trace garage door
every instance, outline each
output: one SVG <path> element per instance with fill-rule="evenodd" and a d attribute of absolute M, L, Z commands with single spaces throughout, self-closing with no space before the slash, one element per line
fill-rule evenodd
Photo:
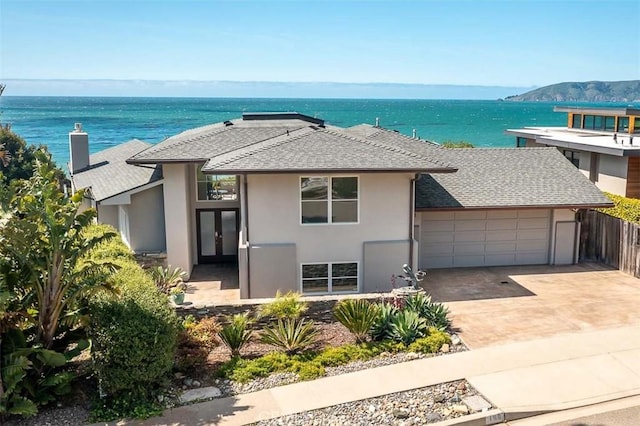
<path fill-rule="evenodd" d="M 548 264 L 550 216 L 550 210 L 514 210 L 449 212 L 423 212 L 420 239 L 420 267 L 424 269 L 433 268 L 511 265 Z"/>

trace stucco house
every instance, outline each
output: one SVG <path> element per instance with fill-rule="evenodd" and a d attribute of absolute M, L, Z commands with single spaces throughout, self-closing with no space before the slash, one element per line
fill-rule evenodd
<path fill-rule="evenodd" d="M 632 108 L 555 107 L 554 111 L 567 113 L 567 127 L 527 127 L 520 129 L 507 129 L 506 133 L 516 136 L 516 146 L 521 147 L 555 146 L 586 176 L 602 190 L 615 194 L 632 198 L 640 198 L 640 109 Z"/>
<path fill-rule="evenodd" d="M 576 221 L 576 209 L 611 205 L 610 201 L 554 148 L 498 149 L 449 149 L 375 126 L 361 125 L 349 128 L 332 127 L 321 120 L 296 113 L 259 113 L 186 131 L 149 147 L 135 140 L 89 157 L 84 143 L 74 145 L 74 131 L 70 135 L 71 149 L 86 161 L 80 169 L 70 166 L 74 188 L 91 187 L 99 221 L 111 223 L 123 232 L 134 250 L 166 251 L 167 263 L 189 271 L 197 264 L 227 262 L 238 266 L 241 298 L 273 297 L 277 290 L 295 290 L 309 295 L 385 291 L 390 288 L 390 277 L 406 263 L 422 269 L 473 266 L 542 264 L 570 264 L 576 262 L 579 225 Z M 139 172 L 145 172 L 112 195 L 96 190 Z M 79 161 L 72 152 L 72 164 Z"/>

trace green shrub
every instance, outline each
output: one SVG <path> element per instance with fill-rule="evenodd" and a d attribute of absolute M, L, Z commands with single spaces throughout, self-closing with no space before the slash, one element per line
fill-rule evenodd
<path fill-rule="evenodd" d="M 325 370 L 323 366 L 318 363 L 313 361 L 303 362 L 298 361 L 294 361 L 290 369 L 299 376 L 300 380 L 312 380 L 321 377 L 325 375 Z"/>
<path fill-rule="evenodd" d="M 390 326 L 391 330 L 390 337 L 395 341 L 408 345 L 413 342 L 418 338 L 425 336 L 427 329 L 427 325 L 425 319 L 420 317 L 417 313 L 411 310 L 403 310 L 396 314 L 391 320 Z"/>
<path fill-rule="evenodd" d="M 158 266 L 149 270 L 150 275 L 159 290 L 163 293 L 168 295 L 171 294 L 174 289 L 178 289 L 180 291 L 184 291 L 183 281 L 187 274 L 187 273 L 178 267 L 172 268 L 170 264 L 167 268 L 160 266 Z"/>
<path fill-rule="evenodd" d="M 448 148 L 474 148 L 474 146 L 472 143 L 465 141 L 445 141 L 441 143 L 441 146 Z"/>
<path fill-rule="evenodd" d="M 372 339 L 376 341 L 380 341 L 390 339 L 392 334 L 391 321 L 396 316 L 399 311 L 396 307 L 389 303 L 384 302 L 378 304 L 377 317 L 373 324 L 371 331 Z"/>
<path fill-rule="evenodd" d="M 364 342 L 371 335 L 371 331 L 378 318 L 378 306 L 363 299 L 347 299 L 339 302 L 334 309 L 334 317 L 354 335 L 358 343 Z"/>
<path fill-rule="evenodd" d="M 404 309 L 416 312 L 421 318 L 425 319 L 428 326 L 433 326 L 440 330 L 444 331 L 452 324 L 448 317 L 449 315 L 449 309 L 441 303 L 437 303 L 432 301 L 430 296 L 426 296 L 422 293 L 418 293 L 406 297 Z"/>
<path fill-rule="evenodd" d="M 232 357 L 239 357 L 241 349 L 249 342 L 251 335 L 251 331 L 248 326 L 253 322 L 248 313 L 237 314 L 227 318 L 228 323 L 224 325 L 218 333 L 218 335 L 223 344 L 231 351 Z"/>
<path fill-rule="evenodd" d="M 95 246 L 89 253 L 91 259 L 95 261 L 108 261 L 118 263 L 118 261 L 122 261 L 126 262 L 135 260 L 133 253 L 129 247 L 127 247 L 120 237 L 113 237 Z M 110 225 L 102 224 L 93 224 L 85 229 L 83 232 L 83 236 L 88 239 L 91 238 L 101 236 L 107 233 L 117 233 L 118 231 Z"/>
<path fill-rule="evenodd" d="M 258 316 L 277 319 L 294 318 L 299 318 L 308 308 L 308 304 L 305 302 L 300 300 L 300 294 L 295 292 L 290 291 L 283 295 L 278 290 L 275 298 L 272 302 L 262 305 L 258 310 Z"/>
<path fill-rule="evenodd" d="M 165 295 L 159 292 L 147 274 L 135 262 L 124 263 L 114 277 L 115 284 L 122 290 L 119 297 L 96 297 L 90 307 L 90 322 L 89 335 L 92 341 L 92 351 L 93 367 L 100 384 L 101 392 L 106 396 L 93 405 L 93 420 L 108 420 L 119 417 L 137 416 L 155 413 L 156 399 L 169 377 L 173 364 L 178 328 L 178 320 Z"/>
<path fill-rule="evenodd" d="M 288 354 L 292 354 L 298 352 L 315 343 L 317 334 L 318 333 L 314 326 L 313 322 L 307 322 L 303 319 L 285 318 L 287 319 L 279 319 L 276 324 L 266 327 L 261 334 L 261 342 L 272 345 L 282 349 Z"/>
<path fill-rule="evenodd" d="M 412 352 L 431 353 L 437 353 L 444 344 L 449 344 L 451 341 L 450 336 L 446 333 L 431 326 L 428 330 L 428 335 L 425 337 L 419 338 L 409 345 L 407 349 Z"/>
<path fill-rule="evenodd" d="M 178 342 L 176 351 L 175 366 L 179 371 L 187 371 L 193 369 L 199 369 L 205 365 L 209 354 L 218 344 L 217 334 L 221 329 L 215 318 L 205 318 L 199 321 L 188 319 L 183 320 L 183 326 L 178 335 Z"/>
<path fill-rule="evenodd" d="M 616 206 L 609 208 L 600 208 L 595 210 L 633 223 L 640 223 L 640 199 L 629 198 L 609 193 L 605 193 L 612 201 Z"/>

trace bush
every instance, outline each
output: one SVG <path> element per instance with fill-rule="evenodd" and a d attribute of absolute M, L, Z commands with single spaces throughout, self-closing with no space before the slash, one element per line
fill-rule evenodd
<path fill-rule="evenodd" d="M 358 343 L 364 342 L 371 334 L 372 328 L 378 318 L 378 306 L 363 299 L 348 299 L 339 302 L 334 309 L 334 317 L 354 335 Z"/>
<path fill-rule="evenodd" d="M 386 340 L 391 338 L 392 329 L 391 328 L 391 321 L 399 312 L 398 308 L 389 303 L 385 302 L 378 304 L 378 314 L 371 331 L 372 339 L 378 341 Z"/>
<path fill-rule="evenodd" d="M 413 342 L 418 338 L 425 336 L 427 329 L 427 325 L 425 319 L 420 317 L 417 313 L 411 310 L 403 310 L 396 314 L 391 320 L 390 326 L 391 330 L 390 337 L 395 341 L 408 345 Z"/>
<path fill-rule="evenodd" d="M 277 319 L 294 318 L 299 318 L 308 308 L 308 304 L 305 302 L 300 300 L 300 294 L 290 291 L 283 295 L 279 291 L 276 293 L 276 297 L 272 302 L 262 305 L 257 312 L 260 317 L 265 317 Z"/>
<path fill-rule="evenodd" d="M 606 214 L 612 216 L 634 223 L 640 223 L 640 199 L 632 199 L 609 193 L 604 193 L 614 202 L 615 206 L 611 208 L 600 208 L 596 210 Z"/>
<path fill-rule="evenodd" d="M 313 322 L 306 322 L 302 319 L 285 318 L 287 319 L 279 319 L 276 324 L 266 327 L 261 334 L 261 342 L 268 344 L 273 345 L 282 349 L 288 354 L 292 354 L 298 352 L 315 343 L 316 337 L 318 333 L 314 326 Z"/>
<path fill-rule="evenodd" d="M 428 330 L 428 336 L 421 338 L 419 338 L 408 346 L 407 350 L 412 352 L 431 353 L 437 353 L 443 345 L 451 343 L 450 336 L 446 333 L 431 326 Z"/>
<path fill-rule="evenodd" d="M 136 263 L 130 262 L 123 264 L 114 277 L 116 284 L 121 290 L 121 296 L 116 298 L 98 297 L 91 303 L 89 335 L 92 341 L 92 350 L 93 366 L 100 385 L 101 391 L 105 396 L 93 407 L 93 420 L 108 420 L 119 417 L 144 416 L 156 413 L 156 397 L 160 394 L 172 368 L 178 329 L 178 320 L 165 295 L 159 292 L 147 274 Z"/>
<path fill-rule="evenodd" d="M 445 331 L 450 326 L 451 322 L 448 317 L 449 313 L 448 308 L 441 303 L 432 302 L 431 297 L 421 293 L 417 293 L 406 298 L 405 306 L 404 309 L 414 311 L 422 318 L 426 320 L 427 326 L 433 326 L 440 330 Z"/>
<path fill-rule="evenodd" d="M 214 318 L 205 318 L 197 322 L 187 317 L 183 322 L 183 326 L 178 335 L 178 340 L 176 352 L 175 367 L 181 371 L 186 371 L 192 369 L 199 369 L 205 365 L 209 354 L 218 344 L 217 334 L 221 328 Z"/>
<path fill-rule="evenodd" d="M 95 246 L 90 252 L 90 258 L 95 261 L 108 261 L 117 263 L 119 262 L 131 262 L 135 261 L 133 253 L 119 237 L 114 237 Z M 107 233 L 117 233 L 118 231 L 110 225 L 102 224 L 94 224 L 83 230 L 83 236 L 88 239 L 95 237 L 101 236 Z"/>
<path fill-rule="evenodd" d="M 248 328 L 252 321 L 247 312 L 243 314 L 237 314 L 227 318 L 228 323 L 224 325 L 218 333 L 218 335 L 223 344 L 231 351 L 232 357 L 239 357 L 241 349 L 248 343 L 251 336 L 251 332 Z"/>
<path fill-rule="evenodd" d="M 178 290 L 179 292 L 183 292 L 186 286 L 183 282 L 185 277 L 187 276 L 187 273 L 178 267 L 172 269 L 170 265 L 166 268 L 159 266 L 151 269 L 149 272 L 158 289 L 163 293 L 168 295 L 175 293 L 174 290 Z"/>

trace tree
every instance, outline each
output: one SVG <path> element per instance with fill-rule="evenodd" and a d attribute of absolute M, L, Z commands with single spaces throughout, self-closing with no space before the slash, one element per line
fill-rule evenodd
<path fill-rule="evenodd" d="M 474 146 L 472 143 L 465 141 L 453 141 L 447 140 L 449 141 L 446 141 L 441 144 L 443 147 L 450 148 L 474 148 Z"/>
<path fill-rule="evenodd" d="M 109 263 L 90 260 L 86 255 L 98 244 L 114 236 L 113 232 L 87 237 L 82 232 L 93 222 L 96 210 L 90 209 L 79 211 L 84 192 L 78 192 L 67 198 L 60 190 L 57 179 L 57 170 L 43 153 L 38 153 L 34 175 L 27 181 L 23 181 L 18 184 L 16 195 L 11 199 L 10 206 L 15 213 L 8 224 L 2 228 L 3 246 L 0 251 L 10 259 L 12 266 L 24 279 L 23 285 L 27 294 L 24 299 L 37 311 L 36 331 L 33 341 L 47 349 L 52 349 L 60 324 L 73 323 L 72 318 L 83 296 L 108 287 L 105 281 L 105 268 L 112 267 Z"/>

